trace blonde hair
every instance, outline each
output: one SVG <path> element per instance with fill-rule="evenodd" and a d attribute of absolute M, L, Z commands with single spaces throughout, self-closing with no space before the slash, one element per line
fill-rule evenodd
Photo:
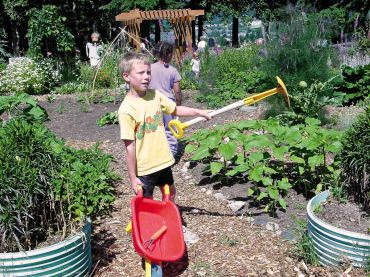
<path fill-rule="evenodd" d="M 132 69 L 134 62 L 141 62 L 147 65 L 150 65 L 150 61 L 148 56 L 144 54 L 140 53 L 132 52 L 128 52 L 124 54 L 120 60 L 118 66 L 121 77 L 123 73 L 129 73 Z"/>

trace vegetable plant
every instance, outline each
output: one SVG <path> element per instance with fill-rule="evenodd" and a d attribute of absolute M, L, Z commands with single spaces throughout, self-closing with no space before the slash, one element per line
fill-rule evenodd
<path fill-rule="evenodd" d="M 188 139 L 188 144 L 184 150 L 188 153 L 193 153 L 191 160 L 201 161 L 209 165 L 205 170 L 221 178 L 233 178 L 237 176 L 253 182 L 252 186 L 248 188 L 248 195 L 260 204 L 265 205 L 266 211 L 273 211 L 279 206 L 283 209 L 287 208 L 285 198 L 291 188 L 303 190 L 306 195 L 312 191 L 318 192 L 330 186 L 333 176 L 338 175 L 337 162 L 327 163 L 328 156 L 337 153 L 341 145 L 339 140 L 340 132 L 328 130 L 319 127 L 320 121 L 312 118 L 307 118 L 304 124 L 300 124 L 289 127 L 280 125 L 276 119 L 243 121 L 210 130 L 203 130 L 195 134 Z"/>

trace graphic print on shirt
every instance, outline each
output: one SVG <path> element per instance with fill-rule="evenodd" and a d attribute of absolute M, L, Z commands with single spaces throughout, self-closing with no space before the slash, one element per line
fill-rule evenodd
<path fill-rule="evenodd" d="M 162 114 L 161 111 L 157 111 L 155 115 L 153 117 L 151 116 L 145 116 L 145 121 L 135 128 L 136 136 L 136 137 L 138 140 L 142 140 L 144 136 L 144 132 L 145 133 L 155 132 L 158 128 L 158 126 L 163 126 Z"/>

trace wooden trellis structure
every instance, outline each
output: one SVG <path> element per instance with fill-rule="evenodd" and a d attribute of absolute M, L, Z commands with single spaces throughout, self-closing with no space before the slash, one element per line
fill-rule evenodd
<path fill-rule="evenodd" d="M 204 10 L 179 9 L 173 10 L 164 10 L 142 11 L 136 9 L 126 13 L 122 13 L 116 16 L 116 21 L 122 21 L 124 26 L 127 26 L 127 31 L 133 37 L 129 39 L 135 46 L 138 52 L 140 49 L 140 26 L 143 20 L 154 20 L 165 19 L 169 21 L 173 26 L 175 38 L 175 55 L 176 61 L 179 65 L 181 58 L 185 51 L 192 53 L 191 23 L 195 18 L 197 16 L 204 15 Z"/>

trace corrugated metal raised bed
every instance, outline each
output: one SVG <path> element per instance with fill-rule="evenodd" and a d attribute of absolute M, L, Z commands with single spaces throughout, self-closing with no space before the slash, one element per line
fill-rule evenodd
<path fill-rule="evenodd" d="M 324 191 L 311 199 L 307 205 L 308 225 L 308 235 L 312 238 L 314 246 L 320 262 L 322 265 L 331 266 L 337 266 L 345 259 L 349 259 L 355 267 L 364 267 L 370 258 L 370 237 L 369 235 L 348 231 L 335 227 L 325 222 L 314 215 L 314 211 L 315 207 L 328 198 L 331 192 L 327 191 Z"/>
<path fill-rule="evenodd" d="M 8 253 L 0 253 L 0 276 L 70 276 L 88 276 L 92 265 L 91 248 L 90 240 L 91 232 L 91 221 L 88 220 L 81 232 L 61 242 L 42 248 L 24 252 Z"/>

